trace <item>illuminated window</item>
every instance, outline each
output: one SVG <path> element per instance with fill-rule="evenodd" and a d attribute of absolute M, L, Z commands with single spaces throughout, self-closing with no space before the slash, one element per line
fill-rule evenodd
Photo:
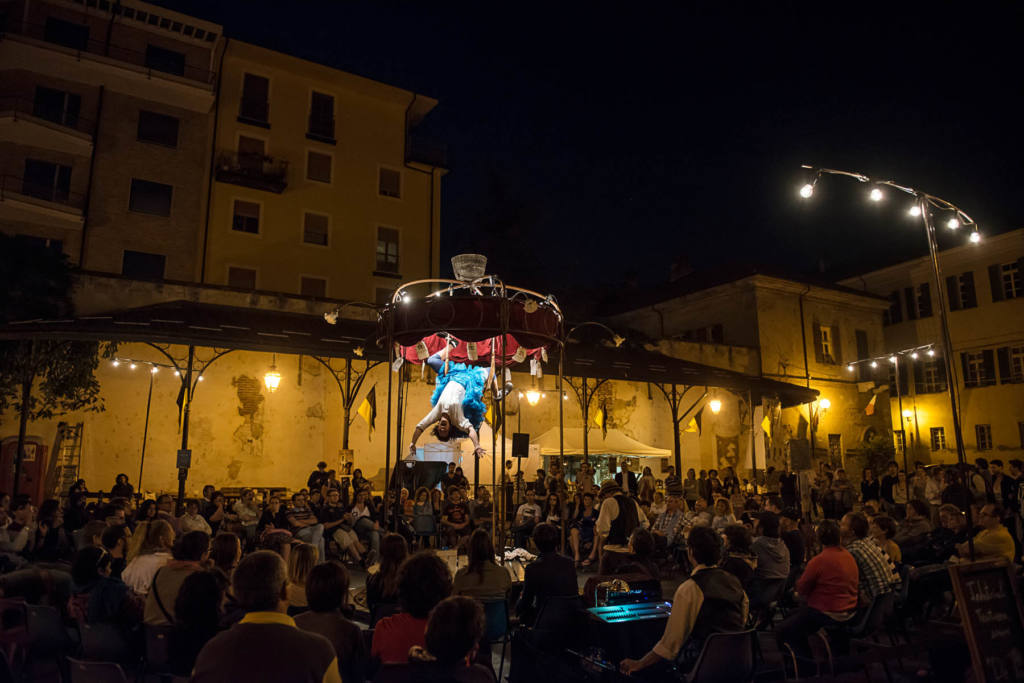
<path fill-rule="evenodd" d="M 977 443 L 977 450 L 992 450 L 992 440 L 991 425 L 985 424 L 979 424 L 975 426 Z"/>
<path fill-rule="evenodd" d="M 942 450 L 946 449 L 946 441 L 943 427 L 932 427 L 930 430 L 930 440 L 931 450 L 934 451 Z"/>

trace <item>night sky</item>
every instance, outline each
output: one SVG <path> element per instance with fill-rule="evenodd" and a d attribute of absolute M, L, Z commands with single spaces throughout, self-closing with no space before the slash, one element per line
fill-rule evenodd
<path fill-rule="evenodd" d="M 926 253 L 921 224 L 906 217 L 907 197 L 878 206 L 866 200 L 867 188 L 852 181 L 825 179 L 810 203 L 798 199 L 802 163 L 845 168 L 895 179 L 956 202 L 990 234 L 1024 226 L 1024 207 L 1018 199 L 1024 179 L 1020 40 L 1024 3 L 943 4 L 795 3 L 708 3 L 706 8 L 672 3 L 358 3 L 265 0 L 163 1 L 156 3 L 224 24 L 227 35 L 393 84 L 440 99 L 422 131 L 448 144 L 450 172 L 443 182 L 442 272 L 451 254 L 482 249 L 507 281 L 568 296 L 633 280 L 643 285 L 665 281 L 675 260 L 701 271 L 738 263 L 764 263 L 796 273 L 819 273 L 835 278 Z"/>

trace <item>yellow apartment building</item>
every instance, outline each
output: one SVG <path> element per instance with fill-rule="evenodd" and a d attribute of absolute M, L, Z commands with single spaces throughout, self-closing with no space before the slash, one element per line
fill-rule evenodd
<path fill-rule="evenodd" d="M 264 290 L 312 297 L 377 302 L 400 282 L 436 275 L 440 235 L 440 181 L 445 169 L 421 154 L 410 131 L 436 105 L 434 99 L 239 41 L 228 40 L 221 70 L 214 141 L 214 177 L 200 281 L 246 290 Z"/>
<path fill-rule="evenodd" d="M 939 257 L 944 286 L 936 294 L 929 258 L 921 258 L 873 271 L 845 280 L 844 285 L 888 297 L 890 304 L 885 314 L 884 338 L 887 353 L 942 341 L 938 314 L 939 294 L 948 302 L 955 388 L 959 395 L 961 428 L 969 461 L 977 457 L 1006 460 L 1024 455 L 1024 228 L 942 251 Z M 917 360 L 907 359 L 899 375 L 902 398 L 902 415 L 893 392 L 891 413 L 897 442 L 905 438 L 908 449 L 917 460 L 948 463 L 956 461 L 956 448 L 943 359 L 923 355 Z"/>

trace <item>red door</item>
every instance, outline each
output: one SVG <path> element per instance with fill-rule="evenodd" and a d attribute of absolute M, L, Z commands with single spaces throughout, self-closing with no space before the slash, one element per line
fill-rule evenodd
<path fill-rule="evenodd" d="M 37 506 L 42 500 L 47 461 L 47 449 L 40 437 L 32 435 L 26 436 L 25 449 L 25 457 L 22 463 L 18 492 L 32 496 L 33 503 Z M 15 459 L 17 448 L 17 436 L 10 436 L 0 441 L 0 491 L 13 495 L 14 487 L 13 483 L 14 479 Z"/>

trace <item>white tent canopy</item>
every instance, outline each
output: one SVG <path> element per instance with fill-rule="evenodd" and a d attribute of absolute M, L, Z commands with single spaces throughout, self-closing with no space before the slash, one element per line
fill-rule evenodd
<path fill-rule="evenodd" d="M 588 433 L 588 455 L 603 455 L 623 457 L 652 458 L 667 458 L 673 454 L 670 450 L 653 447 L 636 440 L 615 429 L 607 429 L 607 435 L 602 435 L 601 429 L 591 428 Z M 560 455 L 559 442 L 559 432 L 557 428 L 552 428 L 532 440 L 532 444 L 539 445 L 541 456 L 556 456 Z M 564 455 L 569 456 L 583 456 L 583 427 L 564 428 Z"/>

